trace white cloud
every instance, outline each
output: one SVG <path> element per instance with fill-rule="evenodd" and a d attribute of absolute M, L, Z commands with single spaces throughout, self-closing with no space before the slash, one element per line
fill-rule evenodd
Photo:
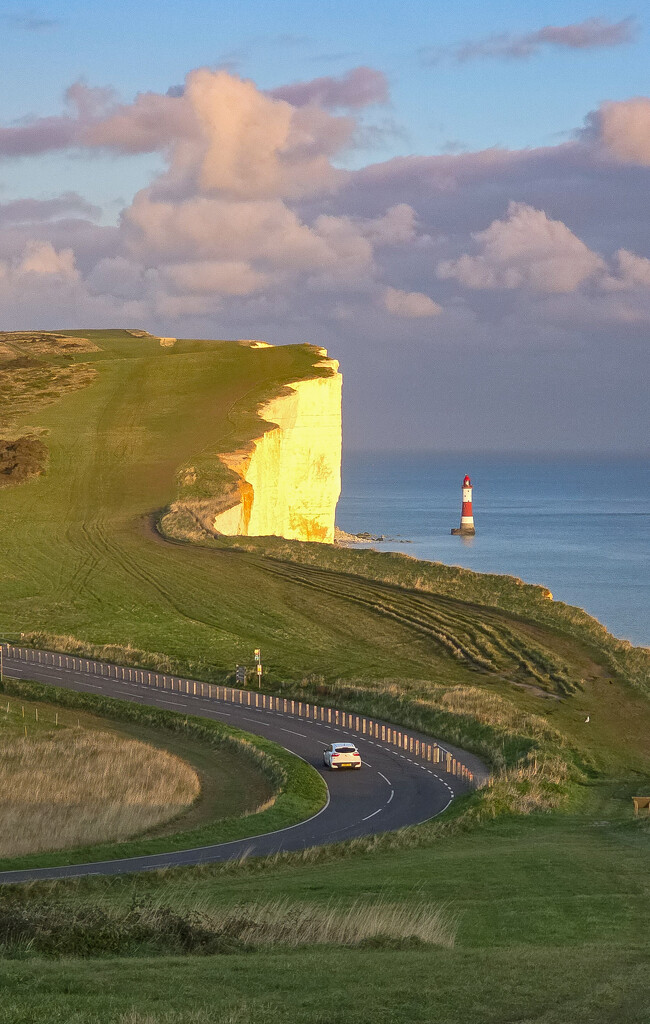
<path fill-rule="evenodd" d="M 410 242 L 416 237 L 417 219 L 415 211 L 410 205 L 403 203 L 389 208 L 381 217 L 360 222 L 359 226 L 362 233 L 375 245 L 392 245 Z"/>
<path fill-rule="evenodd" d="M 442 307 L 428 296 L 419 292 L 407 292 L 388 286 L 383 293 L 382 299 L 384 308 L 393 315 L 408 318 L 424 318 L 439 315 L 442 311 Z"/>
<path fill-rule="evenodd" d="M 200 260 L 166 266 L 165 271 L 166 276 L 180 292 L 193 293 L 209 293 L 227 296 L 245 296 L 261 290 L 269 283 L 269 277 L 253 269 L 248 263 L 241 261 Z"/>
<path fill-rule="evenodd" d="M 603 103 L 597 112 L 589 117 L 587 134 L 595 135 L 609 152 L 620 161 L 641 165 L 646 167 L 650 166 L 650 97 L 635 97 L 628 100 Z"/>
<path fill-rule="evenodd" d="M 464 254 L 456 259 L 439 261 L 436 275 L 441 279 L 455 279 L 469 289 L 514 289 L 523 288 L 542 293 L 566 293 L 574 291 L 587 279 L 604 269 L 604 262 L 600 256 L 589 249 L 563 222 L 551 219 L 543 212 L 525 204 L 512 202 L 509 206 L 506 219 L 493 221 L 487 229 L 471 234 L 478 254 Z"/>
<path fill-rule="evenodd" d="M 650 288 L 650 259 L 643 257 L 637 255 L 624 249 L 620 249 L 616 254 L 616 258 L 618 263 L 619 279 L 624 287 L 633 287 L 638 286 Z"/>
<path fill-rule="evenodd" d="M 41 241 L 34 241 L 28 244 L 21 260 L 14 267 L 14 271 L 17 275 L 30 274 L 45 275 L 73 279 L 77 276 L 73 250 L 68 248 L 58 251 L 49 242 Z"/>

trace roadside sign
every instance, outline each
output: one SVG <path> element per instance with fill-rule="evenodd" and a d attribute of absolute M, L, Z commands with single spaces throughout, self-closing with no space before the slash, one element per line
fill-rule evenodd
<path fill-rule="evenodd" d="M 236 665 L 236 682 L 239 684 L 245 684 L 246 680 L 246 666 L 240 665 Z"/>
<path fill-rule="evenodd" d="M 254 653 L 255 661 L 258 663 L 262 662 L 261 661 L 261 651 L 258 647 L 258 649 L 255 649 Z"/>

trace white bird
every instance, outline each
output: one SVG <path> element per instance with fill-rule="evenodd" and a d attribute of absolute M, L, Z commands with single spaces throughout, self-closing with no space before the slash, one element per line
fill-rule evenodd
<path fill-rule="evenodd" d="M 588 714 L 585 720 L 585 723 L 589 723 L 590 721 L 590 717 Z"/>

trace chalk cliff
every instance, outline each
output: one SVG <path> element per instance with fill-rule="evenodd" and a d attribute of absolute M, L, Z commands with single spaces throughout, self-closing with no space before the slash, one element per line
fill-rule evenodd
<path fill-rule="evenodd" d="M 245 449 L 219 456 L 227 466 L 238 474 L 239 482 L 235 503 L 214 517 L 214 531 L 228 535 L 264 536 L 271 535 L 306 541 L 333 542 L 335 510 L 340 492 L 341 440 L 341 378 L 336 360 L 328 359 L 326 350 L 322 349 L 318 369 L 330 371 L 316 378 L 297 381 L 287 385 L 279 396 L 265 403 L 258 412 L 269 427 Z"/>

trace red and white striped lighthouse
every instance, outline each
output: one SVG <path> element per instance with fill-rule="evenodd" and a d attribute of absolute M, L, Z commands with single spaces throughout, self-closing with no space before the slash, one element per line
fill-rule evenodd
<path fill-rule="evenodd" d="M 475 535 L 475 529 L 473 517 L 472 500 L 472 487 L 470 478 L 467 474 L 464 478 L 462 488 L 462 504 L 460 528 L 451 530 L 452 534 L 471 535 Z"/>

